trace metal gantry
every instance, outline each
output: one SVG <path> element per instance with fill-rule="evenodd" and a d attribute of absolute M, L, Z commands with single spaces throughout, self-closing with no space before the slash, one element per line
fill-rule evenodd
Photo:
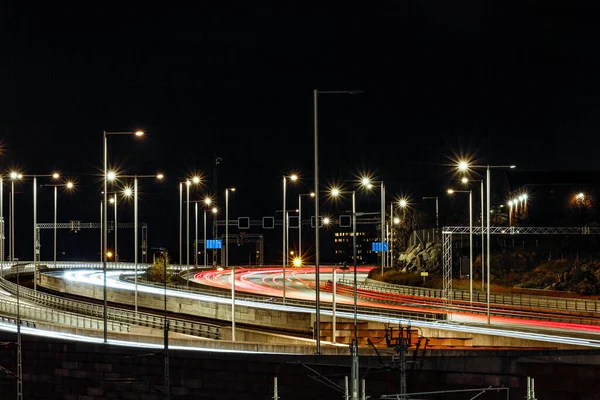
<path fill-rule="evenodd" d="M 513 226 L 509 227 L 503 226 L 489 227 L 489 234 L 497 235 L 600 235 L 600 227 L 531 227 Z M 471 228 L 463 226 L 449 226 L 442 228 L 443 244 L 443 292 L 445 308 L 448 312 L 451 308 L 452 298 L 452 234 L 469 234 Z M 472 234 L 488 234 L 488 228 L 483 227 L 472 227 Z"/>
<path fill-rule="evenodd" d="M 257 261 L 260 266 L 264 265 L 264 240 L 262 234 L 244 233 L 240 234 L 228 234 L 228 243 L 224 244 L 228 246 L 231 243 L 241 244 L 250 243 L 256 243 L 256 251 L 258 252 L 258 256 Z M 224 260 L 224 246 L 222 246 L 220 254 L 221 263 L 223 266 Z M 199 239 L 198 243 L 203 243 L 203 240 Z M 224 235 L 219 236 L 223 241 Z"/>

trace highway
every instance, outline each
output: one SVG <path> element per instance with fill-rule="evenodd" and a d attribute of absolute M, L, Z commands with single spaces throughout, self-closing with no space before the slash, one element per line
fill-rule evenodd
<path fill-rule="evenodd" d="M 406 310 L 439 310 L 440 304 L 425 307 L 421 304 L 412 305 L 406 300 L 401 304 L 383 304 L 374 299 L 364 299 L 364 291 L 358 301 L 358 310 L 357 319 L 365 321 L 369 320 L 386 323 L 410 323 L 414 326 L 433 327 L 465 332 L 499 335 L 510 337 L 600 347 L 600 326 L 596 325 L 528 319 L 529 318 L 492 315 L 490 327 L 486 323 L 486 316 L 479 313 L 464 311 L 452 312 L 451 321 L 429 321 L 401 320 L 394 318 L 373 315 L 362 312 L 361 307 L 380 307 L 385 309 Z M 310 313 L 314 312 L 314 308 L 310 308 L 268 300 L 258 301 L 249 297 L 252 293 L 276 297 L 283 292 L 281 268 L 237 268 L 236 273 L 236 304 L 259 308 Z M 286 274 L 286 296 L 291 299 L 314 300 L 314 274 L 309 267 L 296 270 L 289 269 Z M 102 271 L 86 269 L 77 270 L 44 272 L 75 282 L 85 282 L 100 286 L 104 284 Z M 230 289 L 231 271 L 214 271 L 197 272 L 193 277 L 193 281 L 224 289 Z M 167 296 L 178 296 L 192 299 L 205 300 L 227 304 L 232 300 L 227 296 L 192 292 L 167 288 Z M 121 274 L 132 274 L 132 271 L 116 271 L 107 272 L 107 286 L 133 291 L 135 287 L 132 282 L 118 279 Z M 323 278 L 322 285 L 322 297 L 323 305 L 321 311 L 322 315 L 332 315 L 330 303 L 332 298 L 331 293 L 326 290 L 328 285 L 325 281 L 331 278 L 330 274 L 321 274 Z M 165 288 L 138 284 L 138 291 L 163 295 Z M 340 304 L 352 304 L 353 298 L 346 293 L 335 297 Z M 353 313 L 347 312 L 336 312 L 339 317 L 352 318 Z M 361 269 L 359 277 L 365 279 L 367 267 Z M 502 312 L 494 308 L 494 312 Z M 347 291 L 342 285 L 342 290 Z"/>

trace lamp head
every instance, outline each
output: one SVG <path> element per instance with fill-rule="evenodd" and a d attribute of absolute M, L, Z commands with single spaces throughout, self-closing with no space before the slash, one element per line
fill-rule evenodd
<path fill-rule="evenodd" d="M 452 189 L 448 189 L 447 192 L 449 194 L 453 194 L 454 192 L 454 190 Z"/>
<path fill-rule="evenodd" d="M 468 162 L 466 161 L 460 161 L 458 164 L 458 168 L 460 171 L 464 171 L 468 170 L 469 166 Z"/>
<path fill-rule="evenodd" d="M 311 192 L 310 195 L 311 197 L 315 197 L 316 196 L 314 192 Z"/>
<path fill-rule="evenodd" d="M 157 179 L 160 180 L 164 179 L 164 174 L 160 173 L 159 172 L 156 176 Z"/>
<path fill-rule="evenodd" d="M 206 205 L 210 205 L 212 203 L 212 199 L 210 197 L 206 197 L 205 199 L 204 197 L 204 204 Z"/>
<path fill-rule="evenodd" d="M 129 187 L 125 187 L 123 190 L 123 195 L 126 197 L 131 197 L 133 194 L 133 190 Z"/>
<path fill-rule="evenodd" d="M 56 172 L 52 174 L 52 178 L 54 179 L 58 179 L 60 177 L 59 173 Z"/>
<path fill-rule="evenodd" d="M 70 190 L 74 188 L 74 183 L 70 181 L 68 181 L 68 183 L 67 181 L 65 185 L 66 187 L 66 188 Z"/>
<path fill-rule="evenodd" d="M 139 137 L 144 135 L 144 132 L 141 130 L 137 130 L 139 131 L 135 131 L 134 134 L 134 135 Z"/>
<path fill-rule="evenodd" d="M 293 174 L 289 176 L 290 180 L 292 181 L 296 181 L 298 180 L 298 176 L 297 174 Z"/>
<path fill-rule="evenodd" d="M 332 188 L 331 191 L 331 196 L 336 197 L 340 195 L 340 190 L 337 188 Z"/>
<path fill-rule="evenodd" d="M 192 177 L 192 183 L 195 184 L 199 184 L 201 180 L 200 177 L 196 176 Z"/>
<path fill-rule="evenodd" d="M 403 208 L 407 207 L 408 203 L 406 199 L 402 199 L 400 200 L 399 201 L 399 206 Z"/>
<path fill-rule="evenodd" d="M 114 181 L 116 178 L 116 172 L 114 171 L 108 171 L 107 175 L 107 179 L 110 181 Z"/>
<path fill-rule="evenodd" d="M 463 184 L 467 184 L 469 180 L 468 179 L 467 177 L 463 177 L 462 176 L 461 181 Z"/>

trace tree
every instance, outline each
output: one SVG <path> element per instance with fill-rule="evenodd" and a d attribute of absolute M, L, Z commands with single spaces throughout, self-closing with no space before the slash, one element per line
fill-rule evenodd
<path fill-rule="evenodd" d="M 170 273 L 168 268 L 170 261 L 168 253 L 162 251 L 154 253 L 153 263 L 149 270 L 149 279 L 154 282 L 165 283 L 165 276 L 166 278 L 166 283 L 173 281 L 174 274 L 171 271 Z M 164 272 L 166 267 L 166 273 Z"/>

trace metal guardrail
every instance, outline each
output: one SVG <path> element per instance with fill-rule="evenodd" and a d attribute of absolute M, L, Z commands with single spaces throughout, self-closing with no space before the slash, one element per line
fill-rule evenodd
<path fill-rule="evenodd" d="M 535 308 L 549 309 L 569 311 L 594 312 L 600 312 L 600 302 L 593 300 L 539 296 L 522 295 L 514 294 L 492 294 L 490 296 L 490 302 L 499 305 L 524 306 Z M 439 289 L 433 289 L 389 284 L 380 282 L 376 284 L 370 284 L 366 282 L 359 282 L 357 287 L 374 291 L 397 294 L 426 297 L 443 298 L 443 291 Z M 451 294 L 453 300 L 470 301 L 469 291 L 453 290 Z M 473 301 L 483 303 L 487 302 L 486 293 L 475 291 L 473 293 Z M 340 283 L 353 286 L 353 281 L 340 279 Z"/>
<path fill-rule="evenodd" d="M 82 328 L 103 329 L 104 325 L 103 320 L 62 311 L 25 304 L 19 304 L 19 319 L 29 319 L 35 321 L 41 321 L 50 323 Z M 9 300 L 0 300 L 0 312 L 6 315 L 17 315 L 17 303 Z M 112 331 L 125 332 L 130 332 L 130 325 L 120 322 L 108 321 L 107 329 Z M 32 323 L 28 320 L 27 324 Z"/>
<path fill-rule="evenodd" d="M 389 318 L 421 320 L 429 321 L 446 319 L 446 315 L 441 313 L 392 310 L 380 307 L 359 306 L 358 309 L 359 313 L 364 315 L 385 317 Z M 248 301 L 266 304 L 276 304 L 304 308 L 314 310 L 316 306 L 314 301 L 285 298 L 285 305 L 282 298 L 238 292 L 244 296 L 242 298 L 236 293 L 236 301 Z M 227 289 L 216 288 L 208 286 L 202 287 L 171 284 L 167 284 L 167 288 L 190 293 L 200 293 L 223 298 L 231 298 L 231 291 Z M 336 312 L 343 312 L 354 313 L 353 306 L 337 303 L 336 308 Z M 164 288 L 165 284 L 157 284 L 138 278 L 138 284 L 142 283 L 145 286 L 151 286 L 159 288 Z M 332 309 L 332 304 L 321 301 L 321 309 Z M 132 282 L 131 278 L 121 276 L 121 280 Z"/>
<path fill-rule="evenodd" d="M 44 293 L 20 286 L 19 293 L 21 297 L 46 307 L 104 319 L 104 306 L 77 300 L 68 299 L 50 294 Z M 134 325 L 160 329 L 164 329 L 164 316 L 141 312 L 135 313 L 135 311 L 113 307 L 107 307 L 107 320 L 119 322 Z M 221 330 L 220 326 L 206 323 L 200 323 L 193 321 L 169 317 L 169 331 L 171 332 L 187 334 L 200 337 L 212 339 L 219 339 L 221 335 Z M 16 293 L 16 284 L 0 277 L 0 286 L 12 293 Z"/>

